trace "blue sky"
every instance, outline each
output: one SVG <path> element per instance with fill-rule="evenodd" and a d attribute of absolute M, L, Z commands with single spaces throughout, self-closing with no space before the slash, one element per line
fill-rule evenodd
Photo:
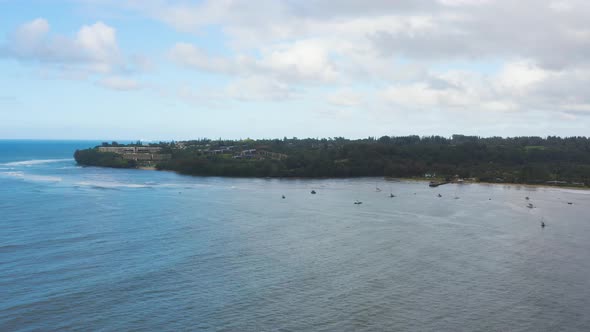
<path fill-rule="evenodd" d="M 486 136 L 549 135 L 587 135 L 590 119 L 590 96 L 586 88 L 590 82 L 590 4 L 580 0 L 533 1 L 441 0 L 360 1 L 296 0 L 223 0 L 211 1 L 143 0 L 0 1 L 0 138 L 176 140 L 200 137 L 225 138 L 371 136 L 416 134 L 423 135 L 460 133 Z"/>

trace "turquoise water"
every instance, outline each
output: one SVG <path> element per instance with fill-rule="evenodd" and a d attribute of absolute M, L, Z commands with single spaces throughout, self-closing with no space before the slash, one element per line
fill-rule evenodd
<path fill-rule="evenodd" d="M 77 167 L 71 156 L 75 149 L 93 146 L 98 142 L 0 141 L 0 331 L 72 330 L 241 331 L 371 331 L 394 330 L 429 331 L 584 331 L 590 329 L 590 220 L 588 191 L 492 185 L 447 185 L 434 189 L 421 182 L 388 181 L 381 179 L 309 180 L 248 179 L 190 177 L 165 172 Z M 526 195 L 536 208 L 527 209 Z M 541 219 L 548 225 L 541 230 Z"/>

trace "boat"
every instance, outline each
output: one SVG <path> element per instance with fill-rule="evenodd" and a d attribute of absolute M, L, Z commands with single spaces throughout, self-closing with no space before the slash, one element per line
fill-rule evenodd
<path fill-rule="evenodd" d="M 534 207 L 532 203 L 528 203 L 527 207 L 529 208 L 533 208 Z"/>
<path fill-rule="evenodd" d="M 436 196 L 441 197 L 442 197 L 442 195 L 440 193 Z"/>
<path fill-rule="evenodd" d="M 311 194 L 316 194 L 316 192 L 317 191 L 313 190 L 312 189 Z"/>
<path fill-rule="evenodd" d="M 282 195 L 282 199 L 285 199 L 285 195 Z"/>
<path fill-rule="evenodd" d="M 573 205 L 573 202 L 569 202 L 566 204 L 570 205 Z"/>
<path fill-rule="evenodd" d="M 392 192 L 389 197 L 394 198 L 392 197 L 396 197 Z"/>
<path fill-rule="evenodd" d="M 527 196 L 524 198 L 527 200 L 531 199 Z"/>
<path fill-rule="evenodd" d="M 362 202 L 357 200 L 353 203 L 356 205 L 358 205 L 362 204 Z"/>

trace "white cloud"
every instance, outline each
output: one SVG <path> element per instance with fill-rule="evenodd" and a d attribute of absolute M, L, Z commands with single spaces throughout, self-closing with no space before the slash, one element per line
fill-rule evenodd
<path fill-rule="evenodd" d="M 38 18 L 34 20 L 21 25 L 14 33 L 14 41 L 16 44 L 15 46 L 20 49 L 27 50 L 31 50 L 37 47 L 41 43 L 43 38 L 47 35 L 50 29 L 49 24 L 44 18 Z"/>
<path fill-rule="evenodd" d="M 86 57 L 90 60 L 103 63 L 113 63 L 117 61 L 120 56 L 116 38 L 116 33 L 115 29 L 101 22 L 100 22 L 87 26 L 83 26 L 78 32 L 73 46 L 79 48 L 80 52 L 84 53 Z"/>
<path fill-rule="evenodd" d="M 385 100 L 396 105 L 412 109 L 418 108 L 419 109 L 425 108 L 429 109 L 433 108 L 456 107 L 466 107 L 475 104 L 477 100 L 477 96 L 472 95 L 467 91 L 456 89 L 435 89 L 429 86 L 425 83 L 420 82 L 407 85 L 400 85 L 392 86 L 384 90 L 382 95 Z"/>
<path fill-rule="evenodd" d="M 46 19 L 39 18 L 29 22 L 25 23 L 16 29 L 2 48 L 4 51 L 2 55 L 26 61 L 36 61 L 42 63 L 51 63 L 69 66 L 82 66 L 92 72 L 110 72 L 117 66 L 122 64 L 122 60 L 117 42 L 115 29 L 101 22 L 83 26 L 73 38 L 60 35 L 50 35 L 50 26 Z"/>
<path fill-rule="evenodd" d="M 300 93 L 313 93 L 315 85 L 327 85 L 341 91 L 347 86 L 363 85 L 367 94 L 376 93 L 384 103 L 397 105 L 406 110 L 423 109 L 487 111 L 492 112 L 536 111 L 540 110 L 560 112 L 573 105 L 586 105 L 590 97 L 583 87 L 589 83 L 590 51 L 589 3 L 581 0 L 563 0 L 547 2 L 532 0 L 515 1 L 458 0 L 382 1 L 378 0 L 333 2 L 325 0 L 304 3 L 285 1 L 269 1 L 266 6 L 243 0 L 209 1 L 187 7 L 186 3 L 174 1 L 151 2 L 150 6 L 139 6 L 144 9 L 151 6 L 151 15 L 184 30 L 197 33 L 207 25 L 219 25 L 227 39 L 228 53 L 224 56 L 216 56 L 189 44 L 177 44 L 171 52 L 176 63 L 203 71 L 220 73 L 236 81 L 230 84 L 233 90 L 256 75 L 256 82 L 275 83 L 283 90 L 296 87 Z M 451 62 L 475 63 L 483 67 L 488 60 L 500 64 L 497 72 L 481 74 L 477 65 L 459 72 L 450 67 L 443 69 L 434 66 Z M 359 107 L 358 99 L 367 99 L 368 95 L 339 93 L 327 93 L 326 103 Z M 272 98 L 289 95 L 278 93 Z"/>
<path fill-rule="evenodd" d="M 234 67 L 237 63 L 237 60 L 232 62 L 232 59 L 210 56 L 203 50 L 189 43 L 176 43 L 169 53 L 171 59 L 175 62 L 180 65 L 206 71 L 224 73 L 231 73 L 235 71 Z"/>
<path fill-rule="evenodd" d="M 549 72 L 529 62 L 523 61 L 514 62 L 506 64 L 496 79 L 497 88 L 512 93 L 523 94 L 532 88 L 537 84 L 540 83 L 548 78 L 550 74 Z"/>
<path fill-rule="evenodd" d="M 440 3 L 446 6 L 456 6 L 475 5 L 481 5 L 490 2 L 490 0 L 439 0 Z"/>
<path fill-rule="evenodd" d="M 93 79 L 98 86 L 119 90 L 135 90 L 142 87 L 135 79 L 124 77 L 139 71 L 147 71 L 154 66 L 146 56 L 136 55 L 127 57 L 121 52 L 117 38 L 117 33 L 116 29 L 100 21 L 92 24 L 84 25 L 72 35 L 64 35 L 52 33 L 50 25 L 46 19 L 38 18 L 28 22 L 21 24 L 8 38 L 4 43 L 0 43 L 0 57 L 11 58 L 24 62 L 38 64 L 41 76 L 48 78 L 83 80 Z"/>
<path fill-rule="evenodd" d="M 169 53 L 172 60 L 178 64 L 203 71 L 244 76 L 264 74 L 283 80 L 297 82 L 305 81 L 310 82 L 330 82 L 338 79 L 338 74 L 335 69 L 326 46 L 313 40 L 305 40 L 290 44 L 281 44 L 261 49 L 261 56 L 257 58 L 251 56 L 239 55 L 233 57 L 213 56 L 208 54 L 203 50 L 191 44 L 185 43 L 176 43 Z"/>
<path fill-rule="evenodd" d="M 551 1 L 549 4 L 549 8 L 558 12 L 566 12 L 571 10 L 574 8 L 572 3 L 568 1 Z"/>
<path fill-rule="evenodd" d="M 103 87 L 115 90 L 127 91 L 128 90 L 136 90 L 141 88 L 141 86 L 136 80 L 128 78 L 117 76 L 109 76 L 101 79 L 97 81 L 97 84 Z"/>
<path fill-rule="evenodd" d="M 511 115 L 530 112 L 557 114 L 565 112 L 586 112 L 590 97 L 586 87 L 590 84 L 590 3 L 584 0 L 519 1 L 507 0 L 344 0 L 336 2 L 329 0 L 294 1 L 286 0 L 206 0 L 197 2 L 180 0 L 151 0 L 119 2 L 108 0 L 108 5 L 134 11 L 165 23 L 180 31 L 193 33 L 198 42 L 172 44 L 167 57 L 178 65 L 200 72 L 216 73 L 228 82 L 226 86 L 206 89 L 181 89 L 175 96 L 200 103 L 206 102 L 221 103 L 225 100 L 254 101 L 273 101 L 301 99 L 338 106 L 352 112 L 362 109 L 387 108 L 409 113 L 455 112 Z M 113 70 L 124 61 L 118 46 L 115 29 L 99 22 L 82 28 L 70 38 L 52 35 L 46 20 L 39 19 L 22 26 L 10 46 L 11 57 L 57 63 L 75 63 L 94 72 L 109 73 L 101 82 L 126 76 Z M 215 50 L 209 49 L 210 28 L 223 37 L 215 43 Z M 110 82 L 112 86 L 124 87 L 123 82 Z M 318 109 L 331 107 L 327 105 L 315 105 Z M 105 1 L 85 0 L 97 4 Z"/>
<path fill-rule="evenodd" d="M 252 76 L 247 78 L 237 79 L 228 85 L 225 96 L 236 99 L 241 100 L 273 101 L 291 99 L 296 98 L 296 94 L 294 90 L 286 84 L 280 81 L 259 76 Z"/>
<path fill-rule="evenodd" d="M 590 4 L 583 0 L 565 0 L 546 2 L 534 0 L 513 1 L 505 0 L 491 1 L 479 0 L 403 0 L 395 2 L 380 0 L 355 1 L 351 0 L 335 2 L 326 0 L 317 0 L 308 2 L 227 0 L 217 1 L 211 0 L 192 5 L 184 1 L 150 1 L 134 2 L 131 7 L 184 31 L 200 32 L 202 28 L 212 25 L 220 26 L 232 47 L 261 49 L 271 44 L 291 42 L 307 39 L 327 40 L 336 38 L 354 44 L 360 43 L 369 52 L 371 47 L 386 54 L 441 61 L 459 58 L 467 59 L 506 56 L 531 59 L 544 66 L 567 66 L 579 61 L 587 61 L 588 56 L 576 55 L 572 62 L 572 55 L 581 52 L 586 55 L 590 52 L 590 47 L 584 40 L 586 23 L 590 10 Z M 372 39 L 373 45 L 366 44 L 368 39 Z"/>
<path fill-rule="evenodd" d="M 240 78 L 234 80 L 224 87 L 200 87 L 196 88 L 188 84 L 183 84 L 176 92 L 176 96 L 186 102 L 202 106 L 219 107 L 221 104 L 230 100 L 245 102 L 275 102 L 301 98 L 300 92 L 296 89 L 275 79 L 254 75 Z"/>
<path fill-rule="evenodd" d="M 348 89 L 344 89 L 336 92 L 330 95 L 329 95 L 327 99 L 329 103 L 337 106 L 352 107 L 360 105 L 363 101 L 363 97 L 361 94 L 357 93 L 352 90 Z"/>

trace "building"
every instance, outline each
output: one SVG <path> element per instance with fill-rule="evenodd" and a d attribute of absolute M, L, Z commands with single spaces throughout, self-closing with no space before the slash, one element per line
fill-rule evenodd
<path fill-rule="evenodd" d="M 163 149 L 160 147 L 156 147 L 134 146 L 111 147 L 105 147 L 101 146 L 97 148 L 101 152 L 111 152 L 120 154 L 131 153 L 157 153 L 161 151 Z"/>
<path fill-rule="evenodd" d="M 121 155 L 125 159 L 130 160 L 150 162 L 151 161 L 156 161 L 167 160 L 171 158 L 171 154 L 161 154 L 162 147 L 129 146 L 115 147 L 104 147 L 100 146 L 102 147 L 98 147 L 99 152 L 110 152 L 115 153 Z"/>

